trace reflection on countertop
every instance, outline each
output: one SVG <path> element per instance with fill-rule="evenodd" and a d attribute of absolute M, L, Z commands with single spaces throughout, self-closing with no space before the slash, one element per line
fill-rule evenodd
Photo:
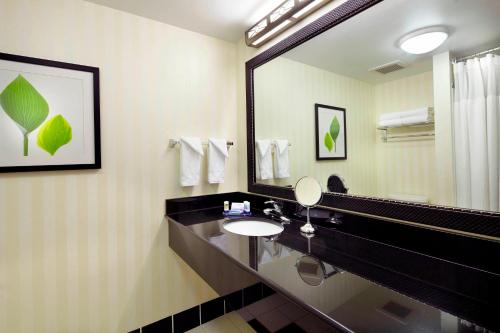
<path fill-rule="evenodd" d="M 296 302 L 329 318 L 334 326 L 357 332 L 468 332 L 467 324 L 473 323 L 496 331 L 500 328 L 494 310 L 499 308 L 498 299 L 500 292 L 500 277 L 498 273 L 470 267 L 369 239 L 334 229 L 319 227 L 315 236 L 310 239 L 299 231 L 302 222 L 293 220 L 278 237 L 250 237 L 233 234 L 223 228 L 224 221 L 219 208 L 169 214 L 170 223 L 178 223 L 187 231 L 193 233 L 253 273 L 265 283 Z M 298 260 L 306 255 L 318 259 L 333 274 L 325 274 L 324 280 L 316 286 L 306 283 L 297 271 Z M 311 274 L 323 268 L 310 266 Z"/>

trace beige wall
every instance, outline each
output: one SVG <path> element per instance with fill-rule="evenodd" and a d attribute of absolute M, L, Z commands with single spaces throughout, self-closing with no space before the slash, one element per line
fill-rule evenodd
<path fill-rule="evenodd" d="M 291 141 L 290 156 L 291 177 L 283 179 L 259 180 L 259 183 L 282 185 L 293 185 L 302 176 L 311 175 L 318 179 L 326 190 L 326 179 L 333 173 L 339 173 L 345 180 L 350 194 L 383 197 L 400 194 L 424 196 L 432 203 L 442 203 L 444 198 L 453 198 L 453 190 L 447 189 L 439 190 L 437 184 L 439 170 L 435 147 L 441 136 L 434 140 L 417 139 L 382 142 L 380 131 L 376 130 L 377 120 L 380 114 L 434 106 L 433 75 L 432 71 L 378 84 L 370 84 L 291 60 L 280 57 L 254 70 L 256 139 L 287 139 Z M 348 159 L 344 161 L 315 161 L 314 122 L 314 103 L 345 107 L 347 118 Z M 399 130 L 399 134 L 411 132 L 430 131 L 431 127 Z M 398 130 L 392 130 L 391 133 L 397 134 Z"/>
<path fill-rule="evenodd" d="M 455 176 L 453 150 L 452 107 L 452 73 L 450 53 L 444 52 L 433 57 L 434 79 L 435 112 L 436 132 L 436 157 L 437 178 L 436 180 L 437 194 L 436 204 L 456 206 L 455 183 Z"/>
<path fill-rule="evenodd" d="M 436 171 L 435 140 L 414 140 L 385 143 L 380 138 L 380 133 L 376 129 L 376 121 L 381 113 L 395 112 L 433 105 L 433 75 L 432 71 L 384 83 L 373 85 L 284 58 L 280 57 L 255 70 L 256 138 L 283 138 L 291 140 L 290 159 L 291 177 L 258 182 L 282 185 L 294 184 L 301 176 L 312 175 L 321 181 L 324 187 L 329 174 L 337 173 L 343 176 L 352 194 L 386 197 L 392 194 L 405 194 L 426 196 L 433 202 L 439 202 L 436 190 Z M 344 161 L 315 161 L 314 125 L 314 103 L 319 103 L 343 107 L 347 109 L 348 160 Z"/>
<path fill-rule="evenodd" d="M 377 133 L 376 148 L 377 173 L 376 177 L 378 196 L 385 197 L 392 194 L 401 194 L 425 196 L 436 203 L 436 173 L 435 140 L 427 140 L 419 139 L 384 142 L 379 138 L 381 133 Z M 411 76 L 381 84 L 375 86 L 374 101 L 376 119 L 383 113 L 396 112 L 424 107 L 434 107 L 433 88 L 433 72 L 429 71 L 421 74 Z M 430 128 L 421 128 L 413 131 L 426 131 Z M 403 132 L 407 134 L 411 129 L 406 128 Z"/>
<path fill-rule="evenodd" d="M 279 57 L 255 70 L 255 117 L 256 139 L 288 139 L 291 145 L 289 153 L 291 177 L 258 182 L 271 184 L 294 185 L 299 178 L 309 174 L 319 180 L 326 191 L 327 178 L 334 173 L 340 174 L 345 180 L 351 194 L 376 195 L 376 169 L 367 166 L 374 164 L 375 120 L 373 113 L 373 86 L 364 82 L 284 58 Z M 346 108 L 347 141 L 348 145 L 348 160 L 326 161 L 316 161 L 314 103 L 323 104 Z"/>
<path fill-rule="evenodd" d="M 101 67 L 102 170 L 9 174 L 0 175 L 0 332 L 124 332 L 175 313 L 213 297 L 215 293 L 168 248 L 167 225 L 163 219 L 165 198 L 238 190 L 237 155 L 243 148 L 237 140 L 236 45 L 79 0 L 0 0 L 0 50 L 4 52 Z M 178 184 L 178 151 L 166 148 L 168 139 L 182 135 L 221 136 L 236 141 L 236 147 L 231 148 L 225 185 L 215 186 L 206 184 L 206 173 L 202 178 L 203 184 L 192 189 L 182 189 Z"/>

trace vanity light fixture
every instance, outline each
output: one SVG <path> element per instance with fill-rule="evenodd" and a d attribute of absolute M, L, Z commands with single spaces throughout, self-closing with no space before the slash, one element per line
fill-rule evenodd
<path fill-rule="evenodd" d="M 268 14 L 256 24 L 245 32 L 245 38 L 247 46 L 255 47 L 257 48 L 278 35 L 282 32 L 291 27 L 303 19 L 333 0 L 286 0 Z"/>
<path fill-rule="evenodd" d="M 428 28 L 420 29 L 408 34 L 401 38 L 398 44 L 401 49 L 406 52 L 412 54 L 424 54 L 430 52 L 434 50 L 444 43 L 444 42 L 448 37 L 448 33 L 446 29 L 442 27 L 430 27 Z"/>

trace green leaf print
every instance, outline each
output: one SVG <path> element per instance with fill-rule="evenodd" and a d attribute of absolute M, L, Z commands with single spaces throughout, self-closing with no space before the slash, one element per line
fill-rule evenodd
<path fill-rule="evenodd" d="M 72 129 L 70 125 L 65 118 L 61 115 L 57 115 L 49 120 L 43 125 L 38 134 L 37 141 L 38 146 L 46 151 L 53 156 L 59 148 L 68 143 L 72 140 Z"/>
<path fill-rule="evenodd" d="M 43 96 L 36 90 L 30 82 L 25 79 L 22 75 L 18 75 L 3 91 L 0 95 L 0 104 L 4 111 L 18 126 L 23 136 L 23 155 L 28 157 L 28 135 L 42 124 L 47 117 L 49 112 L 49 107 L 47 102 Z"/>

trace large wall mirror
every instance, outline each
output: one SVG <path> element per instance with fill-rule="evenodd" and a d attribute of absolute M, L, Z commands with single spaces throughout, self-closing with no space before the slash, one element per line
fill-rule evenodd
<path fill-rule="evenodd" d="M 489 223 L 499 223 L 500 198 L 500 54 L 496 48 L 500 47 L 500 2 L 496 0 L 387 0 L 381 1 L 351 0 L 258 56 L 247 63 L 247 95 L 249 150 L 249 191 L 291 199 L 290 186 L 303 176 L 309 175 L 319 180 L 327 191 L 323 204 L 338 208 L 469 232 L 499 236 L 499 229 Z M 443 43 L 431 52 L 424 52 L 427 44 L 417 40 L 401 48 L 401 42 L 426 31 L 436 44 L 447 35 Z"/>

